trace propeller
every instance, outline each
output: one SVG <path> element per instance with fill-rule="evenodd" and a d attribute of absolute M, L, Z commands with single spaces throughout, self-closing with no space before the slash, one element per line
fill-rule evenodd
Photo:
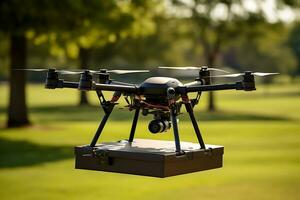
<path fill-rule="evenodd" d="M 121 75 L 124 74 L 139 73 L 147 73 L 151 71 L 147 70 L 102 70 L 96 71 L 94 70 L 90 70 L 91 73 L 96 74 L 108 73 L 112 73 Z"/>
<path fill-rule="evenodd" d="M 206 69 L 210 71 L 217 71 L 221 72 L 228 73 L 230 72 L 224 70 L 215 68 L 211 68 L 206 66 L 197 67 L 193 66 L 177 67 L 170 67 L 164 66 L 160 66 L 157 68 L 162 69 L 178 70 L 197 70 Z"/>
<path fill-rule="evenodd" d="M 276 75 L 280 73 L 272 73 L 256 72 L 244 72 L 246 73 L 242 73 L 228 74 L 221 75 L 211 76 L 212 77 L 226 77 L 224 78 L 229 77 L 229 78 L 232 77 L 237 77 L 247 75 L 253 75 L 262 77 L 272 75 Z"/>
<path fill-rule="evenodd" d="M 39 72 L 49 71 L 49 69 L 14 69 L 12 70 L 21 71 L 26 71 Z"/>
<path fill-rule="evenodd" d="M 98 74 L 111 73 L 118 74 L 123 75 L 121 74 L 139 73 L 146 73 L 150 71 L 148 70 L 111 70 L 101 69 L 97 71 L 95 70 L 86 70 L 82 71 L 78 70 L 59 70 L 53 69 L 51 70 L 55 70 L 55 72 L 57 72 L 61 74 L 72 75 L 77 75 L 82 74 L 88 72 L 89 72 L 93 74 Z M 14 69 L 17 70 L 25 71 L 40 72 L 47 72 L 51 69 Z"/>
<path fill-rule="evenodd" d="M 47 69 L 41 68 L 42 69 L 35 68 L 31 68 L 33 69 L 15 69 L 13 70 L 19 71 L 23 71 L 38 72 L 56 72 L 60 74 L 80 74 L 81 72 L 74 71 L 64 70 L 58 70 L 54 68 Z"/>

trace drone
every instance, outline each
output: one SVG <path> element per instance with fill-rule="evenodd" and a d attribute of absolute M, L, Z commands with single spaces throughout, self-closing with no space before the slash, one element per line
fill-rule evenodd
<path fill-rule="evenodd" d="M 194 107 L 199 103 L 202 92 L 225 90 L 234 90 L 251 91 L 256 90 L 255 83 L 255 76 L 265 76 L 279 74 L 277 73 L 267 73 L 247 71 L 243 73 L 229 74 L 229 72 L 219 69 L 203 66 L 201 67 L 159 67 L 159 69 L 170 70 L 195 70 L 199 73 L 196 74 L 195 81 L 184 84 L 177 79 L 169 77 L 152 77 L 148 78 L 139 84 L 134 84 L 123 82 L 115 81 L 110 78 L 110 74 L 146 73 L 150 70 L 109 70 L 105 69 L 77 71 L 50 69 L 21 69 L 21 70 L 42 72 L 40 71 L 46 71 L 47 75 L 45 83 L 45 88 L 49 89 L 66 88 L 77 89 L 83 91 L 95 91 L 98 97 L 101 106 L 105 113 L 93 138 L 89 146 L 95 147 L 109 117 L 121 96 L 124 96 L 129 111 L 135 111 L 129 137 L 127 142 L 132 143 L 134 139 L 137 124 L 140 113 L 145 116 L 148 115 L 153 115 L 153 120 L 149 122 L 148 127 L 149 131 L 154 134 L 165 132 L 172 128 L 174 136 L 176 155 L 181 155 L 185 153 L 182 150 L 180 141 L 177 118 L 181 111 L 181 107 L 184 106 L 189 116 L 199 143 L 199 148 L 205 150 L 206 146 L 203 139 L 193 111 Z M 218 77 L 242 77 L 241 81 L 223 84 L 213 84 L 211 79 Z M 78 82 L 65 81 L 59 77 L 61 75 L 81 75 Z M 113 91 L 114 93 L 111 99 L 107 100 L 102 91 Z M 210 71 L 216 71 L 221 72 L 224 74 L 212 76 Z M 196 98 L 190 98 L 189 93 L 197 93 Z"/>
<path fill-rule="evenodd" d="M 95 91 L 97 95 L 104 113 L 104 115 L 90 144 L 75 147 L 75 169 L 83 169 L 158 177 L 166 177 L 188 173 L 218 168 L 223 167 L 223 159 L 224 147 L 219 145 L 205 144 L 203 139 L 193 111 L 195 106 L 199 103 L 202 92 L 224 90 L 232 90 L 251 91 L 256 90 L 255 83 L 255 76 L 265 76 L 279 74 L 277 73 L 267 73 L 247 71 L 243 73 L 230 74 L 229 72 L 223 70 L 205 66 L 199 67 L 162 67 L 158 69 L 169 70 L 189 70 L 195 72 L 195 81 L 184 84 L 176 78 L 155 76 L 148 78 L 139 84 L 133 84 L 125 82 L 121 82 L 111 79 L 110 74 L 125 74 L 146 73 L 150 70 L 110 70 L 106 69 L 78 71 L 74 70 L 56 70 L 55 68 L 45 69 L 20 69 L 23 70 L 40 72 L 44 71 L 47 72 L 45 84 L 45 88 L 49 89 L 64 88 L 76 89 L 82 91 Z M 99 138 L 109 117 L 121 96 L 124 97 L 129 111 L 135 111 L 128 140 L 123 140 L 115 142 L 110 142 L 98 143 Z M 166 132 L 172 128 L 174 136 L 174 141 L 155 140 L 143 139 L 135 139 L 136 127 L 140 113 L 145 116 L 152 115 L 153 119 L 149 122 L 148 127 L 149 131 L 154 134 Z M 180 142 L 177 116 L 181 114 L 181 108 L 183 105 L 188 113 L 199 143 L 184 142 Z M 212 79 L 220 77 L 226 78 L 235 77 L 241 77 L 240 81 L 222 84 L 213 84 Z M 81 75 L 78 82 L 65 81 L 60 76 L 63 75 Z M 113 91 L 112 99 L 105 98 L 103 91 Z M 220 75 L 213 75 L 211 71 L 222 72 Z M 197 93 L 196 97 L 190 98 L 190 93 Z"/>

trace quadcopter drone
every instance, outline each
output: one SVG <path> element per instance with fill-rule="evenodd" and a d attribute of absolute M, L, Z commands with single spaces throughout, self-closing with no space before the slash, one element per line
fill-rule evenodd
<path fill-rule="evenodd" d="M 199 102 L 202 92 L 208 91 L 229 90 L 237 90 L 252 91 L 256 89 L 254 76 L 264 76 L 278 74 L 276 73 L 269 73 L 253 72 L 247 71 L 243 73 L 231 74 L 226 74 L 211 76 L 211 71 L 218 71 L 224 73 L 229 73 L 220 69 L 204 67 L 159 67 L 160 69 L 171 70 L 198 70 L 197 78 L 195 76 L 195 81 L 185 84 L 174 78 L 166 77 L 151 77 L 138 84 L 133 84 L 115 81 L 110 78 L 110 73 L 121 74 L 148 72 L 148 70 L 110 70 L 104 69 L 96 70 L 73 71 L 50 69 L 23 69 L 30 71 L 47 71 L 47 76 L 45 86 L 47 89 L 66 88 L 78 89 L 84 91 L 95 91 L 98 97 L 105 114 L 89 146 L 94 148 L 108 119 L 119 99 L 123 95 L 127 103 L 127 107 L 131 111 L 135 110 L 129 138 L 129 143 L 133 142 L 134 136 L 140 112 L 143 115 L 153 115 L 153 120 L 149 123 L 148 128 L 151 133 L 155 134 L 164 132 L 168 130 L 172 127 L 174 135 L 176 151 L 178 155 L 182 154 L 178 128 L 177 116 L 180 114 L 182 105 L 184 105 L 186 110 L 189 115 L 201 149 L 206 149 L 202 136 L 193 112 L 193 109 Z M 212 84 L 211 77 L 242 77 L 242 80 L 234 83 L 220 84 Z M 58 77 L 61 74 L 76 74 L 81 76 L 78 82 L 66 81 Z M 104 96 L 103 91 L 114 91 L 112 98 L 108 101 Z M 188 98 L 190 93 L 197 93 L 196 97 L 192 99 Z"/>

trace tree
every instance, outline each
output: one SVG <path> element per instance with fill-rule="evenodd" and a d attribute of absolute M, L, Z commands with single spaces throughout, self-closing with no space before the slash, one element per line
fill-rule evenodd
<path fill-rule="evenodd" d="M 30 6 L 32 6 L 32 2 L 10 1 L 0 1 L 0 22 L 1 26 L 0 31 L 5 33 L 8 35 L 10 42 L 10 49 L 9 53 L 10 57 L 10 92 L 8 114 L 8 121 L 7 123 L 8 127 L 12 127 L 26 125 L 30 124 L 28 117 L 27 109 L 26 105 L 25 86 L 25 76 L 24 72 L 20 71 L 16 71 L 13 69 L 20 68 L 26 68 L 27 54 L 27 42 L 25 34 L 27 29 L 34 27 L 42 28 L 40 24 L 45 18 L 36 21 L 32 20 L 37 12 L 38 6 L 34 8 Z"/>
<path fill-rule="evenodd" d="M 205 64 L 209 66 L 214 66 L 216 61 L 227 42 L 238 37 L 244 37 L 247 29 L 244 27 L 253 27 L 257 24 L 270 23 L 264 11 L 263 4 L 256 2 L 256 9 L 250 9 L 246 7 L 246 1 L 240 0 L 196 0 L 186 1 L 176 0 L 174 6 L 185 12 L 187 16 L 179 16 L 188 19 L 194 23 L 196 41 L 203 46 L 206 63 Z M 299 2 L 296 0 L 283 0 L 274 2 L 276 3 L 276 12 L 285 6 L 299 6 Z M 208 110 L 213 112 L 216 108 L 213 92 L 209 92 L 209 99 Z M 252 36 L 260 36 L 255 34 L 256 29 L 250 29 L 253 34 Z"/>
<path fill-rule="evenodd" d="M 30 0 L 26 1 L 18 0 L 2 0 L 0 3 L 0 32 L 6 34 L 10 41 L 10 92 L 8 112 L 8 119 L 7 126 L 10 127 L 22 126 L 30 124 L 27 112 L 25 90 L 25 73 L 22 71 L 16 71 L 15 68 L 26 68 L 27 60 L 27 39 L 26 34 L 30 31 L 34 31 L 36 35 L 44 34 L 49 32 L 72 31 L 81 27 L 88 21 L 86 20 L 94 16 L 86 8 L 92 7 L 96 10 L 98 6 L 103 6 L 96 0 L 91 0 L 88 4 L 83 0 L 74 1 L 70 0 L 53 1 L 47 0 Z"/>
<path fill-rule="evenodd" d="M 84 70 L 88 68 L 94 49 L 104 48 L 127 38 L 133 38 L 142 37 L 153 33 L 155 29 L 155 25 L 153 22 L 153 18 L 156 13 L 155 8 L 160 5 L 158 1 L 154 0 L 148 1 L 126 1 L 122 2 L 114 1 L 107 1 L 101 10 L 90 10 L 89 13 L 99 13 L 87 21 L 81 29 L 71 32 L 66 33 L 68 38 L 64 40 L 62 46 L 72 44 L 78 52 L 74 56 L 78 55 L 80 63 L 80 68 Z M 80 98 L 79 105 L 89 105 L 87 96 L 85 91 L 80 91 Z"/>
<path fill-rule="evenodd" d="M 284 24 L 271 24 L 269 25 L 265 25 L 261 27 L 250 28 L 255 29 L 259 29 L 264 33 L 258 37 L 251 37 L 251 35 L 242 39 L 237 40 L 232 44 L 228 45 L 229 49 L 224 50 L 223 57 L 222 55 L 224 64 L 231 66 L 239 71 L 251 70 L 254 71 L 260 71 L 279 72 L 282 74 L 291 74 L 294 72 L 296 65 L 296 58 L 288 47 L 287 43 L 289 31 L 289 28 Z M 266 83 L 270 82 L 276 76 L 265 77 L 263 80 Z"/>
<path fill-rule="evenodd" d="M 295 23 L 293 28 L 290 33 L 287 44 L 289 44 L 288 45 L 295 56 L 297 61 L 297 67 L 293 74 L 294 75 L 299 75 L 300 73 L 300 25 L 299 23 Z"/>

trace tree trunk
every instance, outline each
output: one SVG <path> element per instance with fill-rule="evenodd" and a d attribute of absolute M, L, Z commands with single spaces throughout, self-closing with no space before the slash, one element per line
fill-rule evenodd
<path fill-rule="evenodd" d="M 215 95 L 213 91 L 211 91 L 209 92 L 208 107 L 208 111 L 211 112 L 216 111 Z M 209 55 L 207 59 L 207 63 L 209 67 L 213 67 L 215 60 L 215 56 L 213 55 Z"/>
<path fill-rule="evenodd" d="M 27 41 L 25 35 L 11 35 L 10 38 L 10 80 L 9 78 L 10 86 L 9 104 L 8 111 L 8 116 L 7 127 L 16 127 L 25 126 L 30 124 L 28 117 L 26 102 L 25 87 L 26 79 L 26 75 L 24 71 L 18 71 L 13 69 L 22 68 L 26 68 L 27 58 Z"/>
<path fill-rule="evenodd" d="M 88 66 L 90 62 L 91 53 L 91 49 L 81 48 L 80 49 L 79 55 L 80 63 L 80 69 L 84 69 L 82 70 L 88 69 Z M 87 92 L 85 91 L 80 91 L 80 98 L 79 105 L 89 105 L 88 97 L 87 96 Z"/>

